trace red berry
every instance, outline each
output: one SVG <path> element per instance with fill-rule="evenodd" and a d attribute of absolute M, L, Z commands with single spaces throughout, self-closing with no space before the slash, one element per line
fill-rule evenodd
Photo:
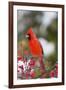
<path fill-rule="evenodd" d="M 35 61 L 34 60 L 30 60 L 29 65 L 30 66 L 34 66 L 35 65 Z"/>
<path fill-rule="evenodd" d="M 33 69 L 30 73 L 30 76 L 33 78 L 35 78 L 36 74 L 35 76 L 35 71 Z"/>
<path fill-rule="evenodd" d="M 21 61 L 22 59 L 21 55 L 20 57 L 19 55 L 17 58 L 18 61 Z"/>
<path fill-rule="evenodd" d="M 54 71 L 53 69 L 50 73 L 50 77 L 54 77 Z"/>

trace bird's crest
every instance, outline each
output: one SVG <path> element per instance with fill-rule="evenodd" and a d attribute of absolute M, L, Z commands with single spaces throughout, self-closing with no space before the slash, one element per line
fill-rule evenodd
<path fill-rule="evenodd" d="M 32 29 L 32 27 L 30 27 L 27 32 L 26 34 L 33 34 L 34 33 Z"/>

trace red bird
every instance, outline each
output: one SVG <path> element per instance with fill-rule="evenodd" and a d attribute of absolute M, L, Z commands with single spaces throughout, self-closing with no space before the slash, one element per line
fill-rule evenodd
<path fill-rule="evenodd" d="M 26 34 L 26 36 L 28 39 L 28 40 L 30 51 L 33 57 L 38 56 L 40 59 L 39 63 L 40 62 L 41 69 L 43 73 L 45 72 L 45 68 L 43 60 L 43 56 L 42 58 L 43 54 L 43 50 L 41 45 L 35 34 L 32 30 L 32 28 L 29 28 Z"/>

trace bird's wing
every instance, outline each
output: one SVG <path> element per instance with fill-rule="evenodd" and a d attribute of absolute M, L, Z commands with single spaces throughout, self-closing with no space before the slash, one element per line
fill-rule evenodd
<path fill-rule="evenodd" d="M 41 44 L 39 40 L 39 44 L 42 50 L 42 55 L 44 55 L 43 49 Z"/>

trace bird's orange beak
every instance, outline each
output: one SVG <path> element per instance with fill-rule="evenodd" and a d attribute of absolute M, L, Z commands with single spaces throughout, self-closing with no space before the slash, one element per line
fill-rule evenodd
<path fill-rule="evenodd" d="M 26 38 L 29 38 L 29 35 L 27 33 Z"/>

